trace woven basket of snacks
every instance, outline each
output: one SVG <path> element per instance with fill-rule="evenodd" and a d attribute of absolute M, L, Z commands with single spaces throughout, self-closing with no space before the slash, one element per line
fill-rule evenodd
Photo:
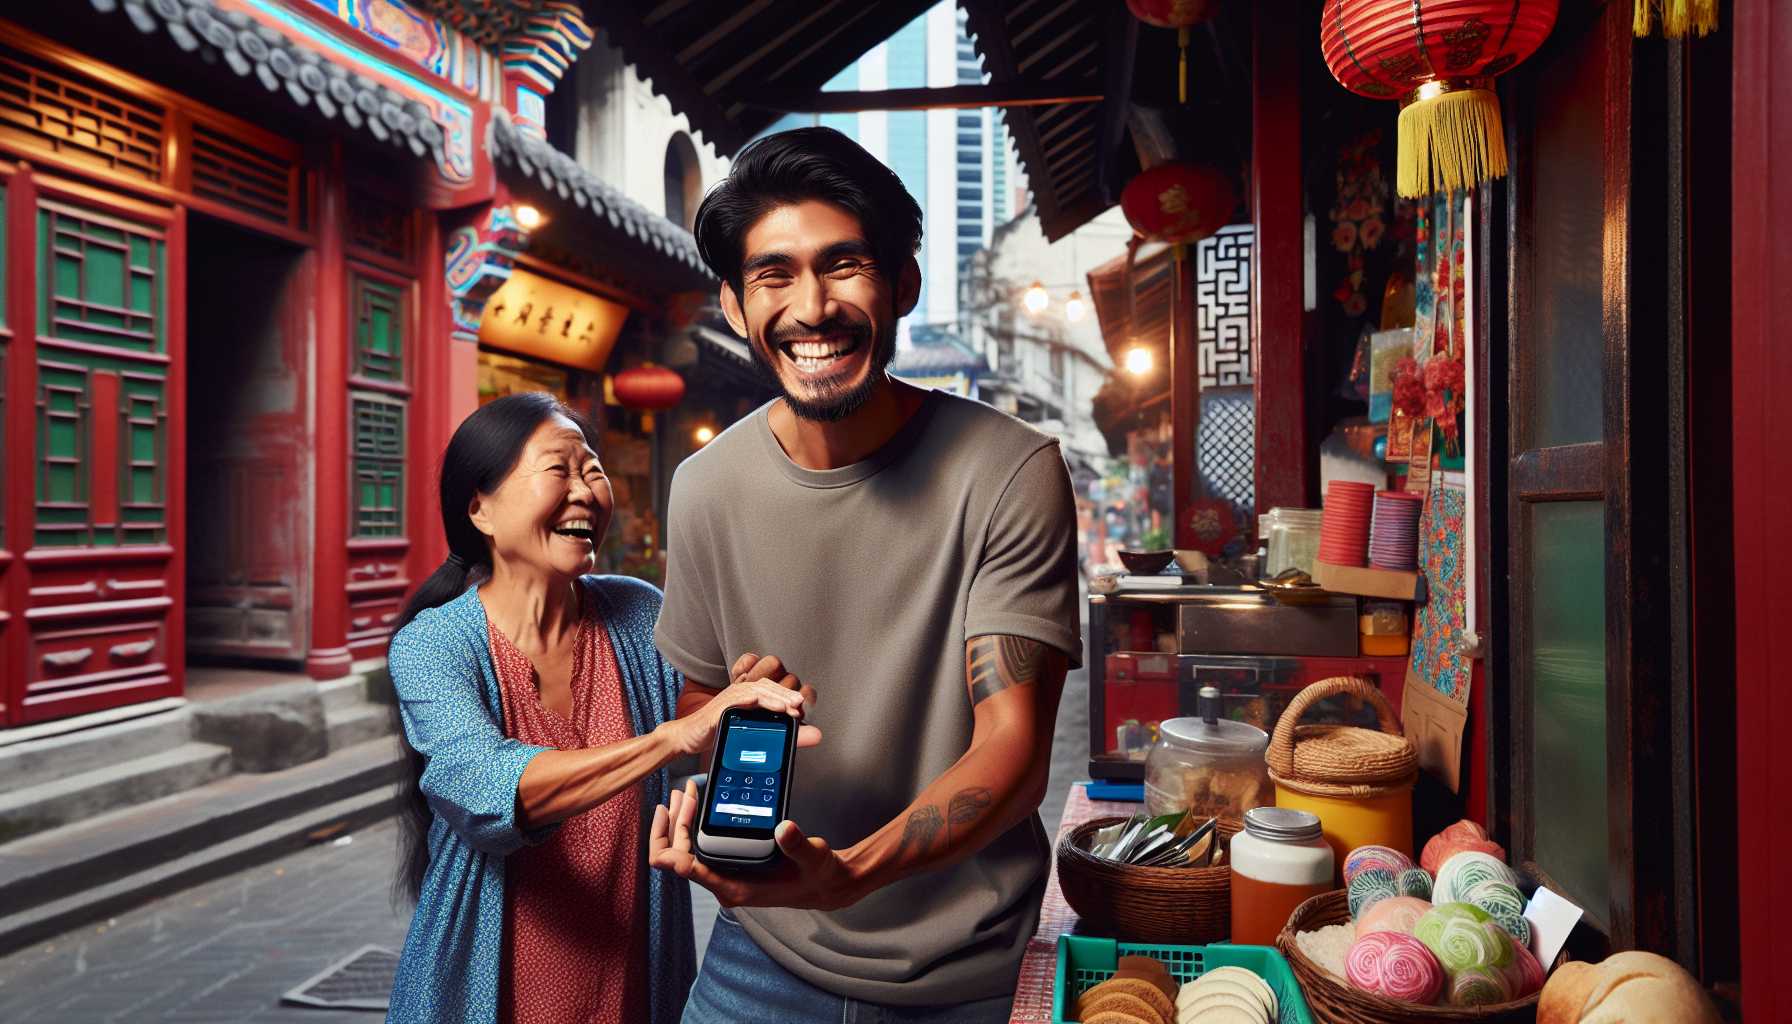
<path fill-rule="evenodd" d="M 1223 940 L 1230 932 L 1230 868 L 1223 862 L 1218 866 L 1151 867 L 1117 862 L 1090 853 L 1091 841 L 1098 831 L 1127 822 L 1121 817 L 1094 819 L 1065 834 L 1055 853 L 1060 887 L 1068 905 L 1077 913 L 1085 932 L 1136 942 L 1202 944 Z M 1239 820 L 1218 818 L 1214 854 L 1223 860 L 1231 839 L 1243 826 Z"/>
<path fill-rule="evenodd" d="M 1441 1005 L 1390 997 L 1349 983 L 1321 965 L 1303 949 L 1296 935 L 1352 922 L 1347 891 L 1339 890 L 1309 898 L 1294 912 L 1275 942 L 1299 981 L 1315 1019 L 1330 1024 L 1432 1024 L 1436 1022 L 1494 1022 L 1498 1024 L 1534 1024 L 1544 971 L 1524 947 L 1514 946 L 1514 958 L 1499 970 L 1520 990 L 1530 990 L 1523 998 L 1479 1005 Z M 1418 976 L 1417 959 L 1411 965 L 1397 962 L 1410 935 L 1379 933 L 1373 938 L 1386 939 L 1388 949 L 1380 951 L 1380 961 L 1372 967 L 1443 999 L 1450 999 L 1448 978 L 1426 979 Z M 1345 968 L 1352 975 L 1363 965 L 1353 963 Z M 1429 970 L 1438 970 L 1437 961 L 1431 960 Z M 1354 943 L 1351 956 L 1358 956 Z"/>

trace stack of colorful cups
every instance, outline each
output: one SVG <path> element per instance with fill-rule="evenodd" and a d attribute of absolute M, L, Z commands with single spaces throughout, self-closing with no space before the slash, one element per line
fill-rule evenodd
<path fill-rule="evenodd" d="M 1423 496 L 1415 493 L 1396 491 L 1381 491 L 1374 495 L 1373 517 L 1369 550 L 1369 564 L 1375 568 L 1411 572 L 1417 570 L 1417 549 L 1418 523 L 1423 506 Z"/>
<path fill-rule="evenodd" d="M 1371 484 L 1348 481 L 1334 480 L 1328 486 L 1324 503 L 1318 561 L 1339 566 L 1364 566 L 1369 540 L 1375 488 Z"/>

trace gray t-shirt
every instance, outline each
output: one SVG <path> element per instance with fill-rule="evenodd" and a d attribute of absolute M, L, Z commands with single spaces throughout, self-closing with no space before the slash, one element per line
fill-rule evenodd
<path fill-rule="evenodd" d="M 876 454 L 850 466 L 820 472 L 799 467 L 781 450 L 762 407 L 680 465 L 670 491 L 667 593 L 654 635 L 662 654 L 694 681 L 713 687 L 727 685 L 727 666 L 744 651 L 777 656 L 818 694 L 810 720 L 823 730 L 823 743 L 797 754 L 790 817 L 837 849 L 856 843 L 903 813 L 912 800 L 968 750 L 974 722 L 964 669 L 964 642 L 981 634 L 1009 634 L 1046 643 L 1081 664 L 1072 491 L 1056 440 L 981 403 L 933 391 L 909 421 Z M 842 911 L 742 908 L 734 913 L 760 947 L 779 964 L 810 983 L 848 998 L 899 1005 L 952 1004 L 1012 992 L 1025 945 L 1036 927 L 1049 847 L 1036 813 L 965 861 L 890 885 Z"/>

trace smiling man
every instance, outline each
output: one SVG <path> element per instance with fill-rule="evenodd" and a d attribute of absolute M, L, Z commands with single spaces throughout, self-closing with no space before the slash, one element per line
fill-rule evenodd
<path fill-rule="evenodd" d="M 1055 440 L 983 404 L 912 386 L 888 376 L 899 321 L 918 301 L 921 212 L 897 177 L 847 137 L 814 127 L 770 136 L 746 148 L 697 213 L 695 232 L 704 257 L 722 280 L 721 307 L 782 394 L 680 465 L 671 490 L 667 595 L 655 634 L 662 652 L 687 678 L 680 714 L 702 707 L 754 654 L 772 657 L 822 694 L 809 717 L 826 739 L 796 758 L 790 817 L 775 833 L 785 858 L 770 871 L 724 874 L 693 858 L 694 789 L 655 813 L 650 860 L 710 888 L 724 906 L 686 1010 L 686 1022 L 893 1020 L 955 1022 L 1007 1021 L 1021 956 L 1037 921 L 1049 848 L 1038 818 L 1063 674 L 1081 655 L 1075 587 L 1074 511 L 1068 474 Z"/>

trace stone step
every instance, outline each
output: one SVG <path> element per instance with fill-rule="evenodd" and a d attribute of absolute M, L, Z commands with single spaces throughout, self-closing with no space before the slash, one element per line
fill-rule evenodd
<path fill-rule="evenodd" d="M 326 711 L 325 718 L 329 751 L 335 751 L 383 737 L 390 737 L 393 733 L 392 709 L 387 705 L 362 703 Z"/>
<path fill-rule="evenodd" d="M 227 874 L 392 814 L 403 761 L 395 743 L 377 739 L 289 769 L 263 774 L 235 774 L 201 787 L 0 845 L 0 951 L 1 955 L 186 886 Z"/>
<path fill-rule="evenodd" d="M 173 750 L 192 739 L 192 711 L 183 706 L 144 717 L 133 718 L 0 745 L 0 779 L 7 780 L 7 789 L 46 783 Z"/>
<path fill-rule="evenodd" d="M 186 742 L 172 749 L 0 793 L 0 842 L 18 839 L 74 822 L 84 821 L 118 808 L 135 806 L 204 785 L 231 773 L 232 763 L 229 748 L 201 742 Z"/>
<path fill-rule="evenodd" d="M 333 711 L 354 707 L 367 701 L 367 682 L 365 677 L 357 673 L 337 679 L 321 681 L 316 684 L 326 714 Z"/>

